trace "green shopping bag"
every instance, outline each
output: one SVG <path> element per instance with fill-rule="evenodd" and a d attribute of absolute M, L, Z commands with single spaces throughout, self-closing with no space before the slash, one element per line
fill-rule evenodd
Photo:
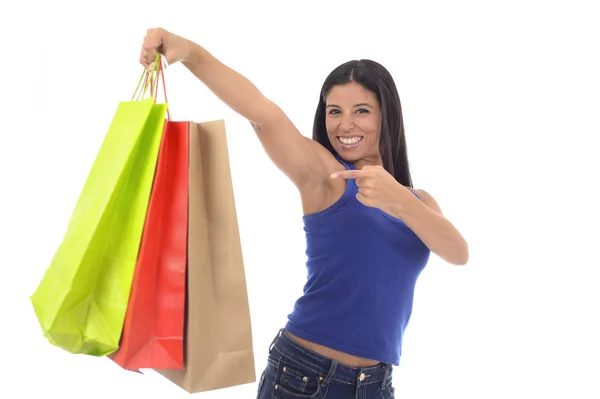
<path fill-rule="evenodd" d="M 118 349 L 154 175 L 167 107 L 167 104 L 156 104 L 155 98 L 136 100 L 120 103 L 86 181 L 68 225 L 65 235 L 38 287 L 31 297 L 32 304 L 45 336 L 50 343 L 69 352 L 100 356 L 108 355 Z M 146 74 L 143 93 L 154 78 L 155 69 L 150 75 Z"/>

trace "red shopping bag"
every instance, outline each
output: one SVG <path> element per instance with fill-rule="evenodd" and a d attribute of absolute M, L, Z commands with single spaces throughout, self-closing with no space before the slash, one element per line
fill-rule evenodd
<path fill-rule="evenodd" d="M 189 153 L 188 122 L 166 122 L 158 158 L 158 162 L 133 281 L 119 350 L 109 357 L 115 362 L 125 369 L 132 370 L 150 368 L 183 369 L 184 331 L 188 218 L 188 165 Z"/>

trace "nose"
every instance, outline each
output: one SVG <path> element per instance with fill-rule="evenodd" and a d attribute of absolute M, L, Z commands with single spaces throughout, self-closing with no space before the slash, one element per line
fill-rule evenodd
<path fill-rule="evenodd" d="M 345 131 L 351 131 L 354 127 L 354 121 L 353 121 L 351 116 L 347 115 L 340 117 L 340 123 L 338 127 L 340 130 Z"/>

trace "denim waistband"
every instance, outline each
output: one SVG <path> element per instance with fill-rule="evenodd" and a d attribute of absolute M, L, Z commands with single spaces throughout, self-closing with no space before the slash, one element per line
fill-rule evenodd
<path fill-rule="evenodd" d="M 392 364 L 382 363 L 371 367 L 361 368 L 348 366 L 340 362 L 317 353 L 301 345 L 295 341 L 286 333 L 285 329 L 281 328 L 273 341 L 269 349 L 269 353 L 275 350 L 281 355 L 290 358 L 297 363 L 322 376 L 324 385 L 332 380 L 342 383 L 360 386 L 375 383 L 380 383 L 385 384 L 386 380 L 391 377 L 392 368 Z"/>

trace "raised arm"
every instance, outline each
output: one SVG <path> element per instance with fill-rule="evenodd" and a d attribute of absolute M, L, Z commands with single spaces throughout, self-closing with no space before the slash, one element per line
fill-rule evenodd
<path fill-rule="evenodd" d="M 246 78 L 218 60 L 200 45 L 159 28 L 149 30 L 144 40 L 140 61 L 146 67 L 150 67 L 158 51 L 165 55 L 169 64 L 181 62 L 219 98 L 233 110 L 250 121 L 256 132 L 266 153 L 278 168 L 292 180 L 295 185 L 301 189 L 305 187 L 328 183 L 328 172 L 323 163 L 330 163 L 331 154 L 319 144 L 301 134 L 281 109 L 267 98 Z"/>

